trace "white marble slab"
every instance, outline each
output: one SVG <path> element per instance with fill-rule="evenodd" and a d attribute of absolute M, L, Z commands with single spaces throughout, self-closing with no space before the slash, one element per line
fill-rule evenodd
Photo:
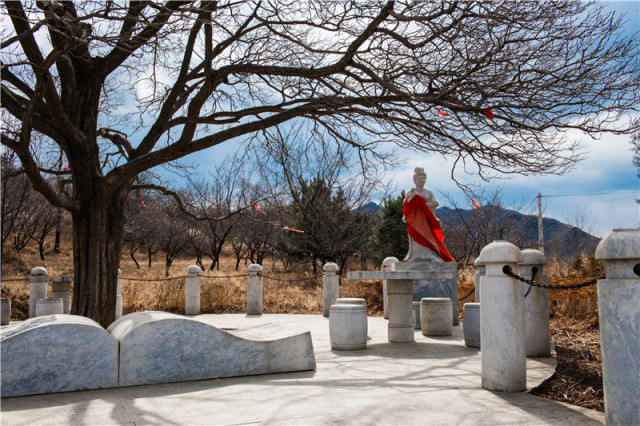
<path fill-rule="evenodd" d="M 1 396 L 6 397 L 114 387 L 118 386 L 118 342 L 96 322 L 86 317 L 60 314 L 34 318 L 4 327 L 0 332 L 1 370 Z"/>
<path fill-rule="evenodd" d="M 120 342 L 120 359 L 119 380 L 120 386 L 126 386 L 262 374 L 314 370 L 316 365 L 310 333 L 287 334 L 283 331 L 270 334 L 278 337 L 271 337 L 262 330 L 223 330 L 196 319 L 163 312 L 140 312 L 124 316 L 112 324 L 108 330 Z"/>

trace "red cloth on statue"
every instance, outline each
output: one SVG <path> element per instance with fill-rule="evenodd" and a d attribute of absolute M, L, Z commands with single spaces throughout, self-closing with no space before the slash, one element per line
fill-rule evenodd
<path fill-rule="evenodd" d="M 433 213 L 426 203 L 425 198 L 416 193 L 410 201 L 404 200 L 403 211 L 407 223 L 409 235 L 413 240 L 422 245 L 435 251 L 444 262 L 454 262 L 454 260 L 444 245 L 443 242 L 444 237 L 438 221 Z"/>

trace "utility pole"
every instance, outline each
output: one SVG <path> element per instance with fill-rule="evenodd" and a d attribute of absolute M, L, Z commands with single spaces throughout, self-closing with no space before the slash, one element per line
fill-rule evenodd
<path fill-rule="evenodd" d="M 543 226 L 542 207 L 541 200 L 542 196 L 540 192 L 539 192 L 537 196 L 538 202 L 538 228 L 539 246 L 539 250 L 543 255 L 544 253 L 544 245 Z"/>

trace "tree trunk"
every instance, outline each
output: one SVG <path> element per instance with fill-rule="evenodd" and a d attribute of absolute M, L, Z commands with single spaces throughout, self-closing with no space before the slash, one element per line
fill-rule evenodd
<path fill-rule="evenodd" d="M 82 203 L 81 212 L 72 214 L 73 226 L 74 284 L 71 314 L 88 317 L 96 321 L 106 328 L 115 320 L 115 308 L 118 271 L 125 225 L 124 206 L 128 188 L 120 187 L 112 197 L 95 197 Z"/>

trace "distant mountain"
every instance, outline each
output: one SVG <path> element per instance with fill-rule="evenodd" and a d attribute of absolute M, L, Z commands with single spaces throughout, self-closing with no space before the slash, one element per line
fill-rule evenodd
<path fill-rule="evenodd" d="M 593 253 L 600 239 L 577 228 L 552 218 L 543 218 L 543 232 L 545 244 L 545 253 L 561 258 L 575 253 L 578 248 L 584 253 Z M 494 223 L 501 221 L 509 222 L 508 235 L 500 235 L 498 230 L 490 239 L 511 239 L 509 235 L 520 236 L 526 233 L 524 246 L 538 248 L 538 218 L 534 215 L 525 215 L 513 210 L 505 209 L 498 207 L 481 207 L 481 209 L 489 209 L 487 219 Z M 436 215 L 440 220 L 446 236 L 446 227 L 455 228 L 462 224 L 462 220 L 472 224 L 472 217 L 476 211 L 461 209 L 456 210 L 448 207 L 436 208 Z M 380 211 L 378 205 L 373 201 L 353 211 L 355 213 L 364 213 L 374 216 Z"/>

